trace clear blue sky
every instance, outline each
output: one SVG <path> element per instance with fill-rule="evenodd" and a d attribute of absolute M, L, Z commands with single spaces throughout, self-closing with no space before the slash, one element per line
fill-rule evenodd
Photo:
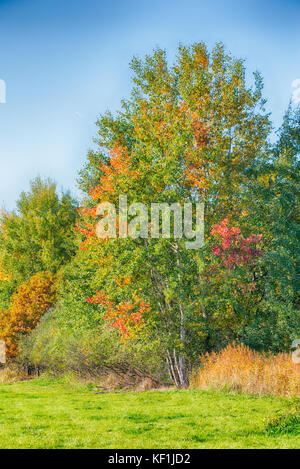
<path fill-rule="evenodd" d="M 204 39 L 210 46 L 221 39 L 235 56 L 246 58 L 248 71 L 259 69 L 265 78 L 265 92 L 275 125 L 279 124 L 292 92 L 291 83 L 300 77 L 300 0 L 150 0 L 0 0 L 0 78 L 6 82 L 7 89 L 6 104 L 0 104 L 0 204 L 11 210 L 20 191 L 28 189 L 30 180 L 37 175 L 53 177 L 62 186 L 76 192 L 76 177 L 85 160 L 86 153 L 96 133 L 94 123 L 99 115 L 107 109 L 117 110 L 121 98 L 128 95 L 130 90 L 130 73 L 128 65 L 133 55 L 143 56 L 158 45 L 166 49 L 173 58 L 179 42 L 187 44 Z"/>

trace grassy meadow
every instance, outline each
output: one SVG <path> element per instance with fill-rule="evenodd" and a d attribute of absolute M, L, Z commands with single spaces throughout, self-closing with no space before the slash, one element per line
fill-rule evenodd
<path fill-rule="evenodd" d="M 157 390 L 141 392 L 120 392 L 100 393 L 95 386 L 70 383 L 63 379 L 55 381 L 41 378 L 33 380 L 7 384 L 0 384 L 0 448 L 128 448 L 132 449 L 143 448 L 155 449 L 164 448 L 178 448 L 182 449 L 201 448 L 299 448 L 300 444 L 299 418 L 294 418 L 287 424 L 270 427 L 270 421 L 290 410 L 292 401 L 286 398 L 251 396 L 218 392 L 194 390 Z"/>

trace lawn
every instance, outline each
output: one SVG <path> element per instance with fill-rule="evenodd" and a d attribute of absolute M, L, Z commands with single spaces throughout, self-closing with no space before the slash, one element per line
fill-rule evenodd
<path fill-rule="evenodd" d="M 36 380 L 0 385 L 0 448 L 177 448 L 300 448 L 300 435 L 297 429 L 276 435 L 268 435 L 265 430 L 266 422 L 289 405 L 287 399 L 267 397 L 258 397 L 188 390 L 151 391 L 135 393 L 114 393 L 96 394 L 96 390 L 93 386 L 72 385 L 62 381 L 50 381 L 42 378 Z"/>

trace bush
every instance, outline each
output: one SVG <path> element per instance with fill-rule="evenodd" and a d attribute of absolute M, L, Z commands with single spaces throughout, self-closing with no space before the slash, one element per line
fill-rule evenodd
<path fill-rule="evenodd" d="M 56 375 L 68 372 L 72 372 L 83 378 L 106 378 L 114 374 L 120 383 L 127 386 L 130 382 L 134 385 L 147 378 L 158 384 L 167 381 L 166 369 L 159 343 L 150 340 L 146 343 L 138 340 L 127 344 L 121 344 L 117 333 L 104 324 L 93 329 L 62 326 L 59 320 L 59 310 L 52 310 L 45 314 L 34 331 L 20 342 L 20 355 L 18 359 L 21 363 L 50 372 Z"/>
<path fill-rule="evenodd" d="M 295 396 L 300 397 L 300 367 L 292 362 L 291 355 L 287 354 L 279 354 L 274 357 L 271 353 L 265 354 L 260 354 L 243 345 L 238 346 L 230 345 L 218 353 L 211 353 L 201 357 L 202 363 L 202 367 L 191 375 L 191 385 L 202 389 L 217 388 L 225 388 L 232 390 L 249 394 L 261 395 L 266 394 L 280 396 Z"/>

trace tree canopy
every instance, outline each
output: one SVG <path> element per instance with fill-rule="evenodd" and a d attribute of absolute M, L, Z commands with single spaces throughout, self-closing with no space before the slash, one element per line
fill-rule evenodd
<path fill-rule="evenodd" d="M 41 271 L 57 272 L 63 264 L 69 261 L 76 251 L 75 234 L 74 229 L 77 203 L 68 192 L 58 195 L 56 185 L 53 181 L 37 178 L 32 181 L 29 192 L 22 192 L 17 202 L 17 210 L 12 212 L 3 211 L 0 222 L 0 265 L 3 272 L 19 283 L 29 279 L 34 274 Z"/>

